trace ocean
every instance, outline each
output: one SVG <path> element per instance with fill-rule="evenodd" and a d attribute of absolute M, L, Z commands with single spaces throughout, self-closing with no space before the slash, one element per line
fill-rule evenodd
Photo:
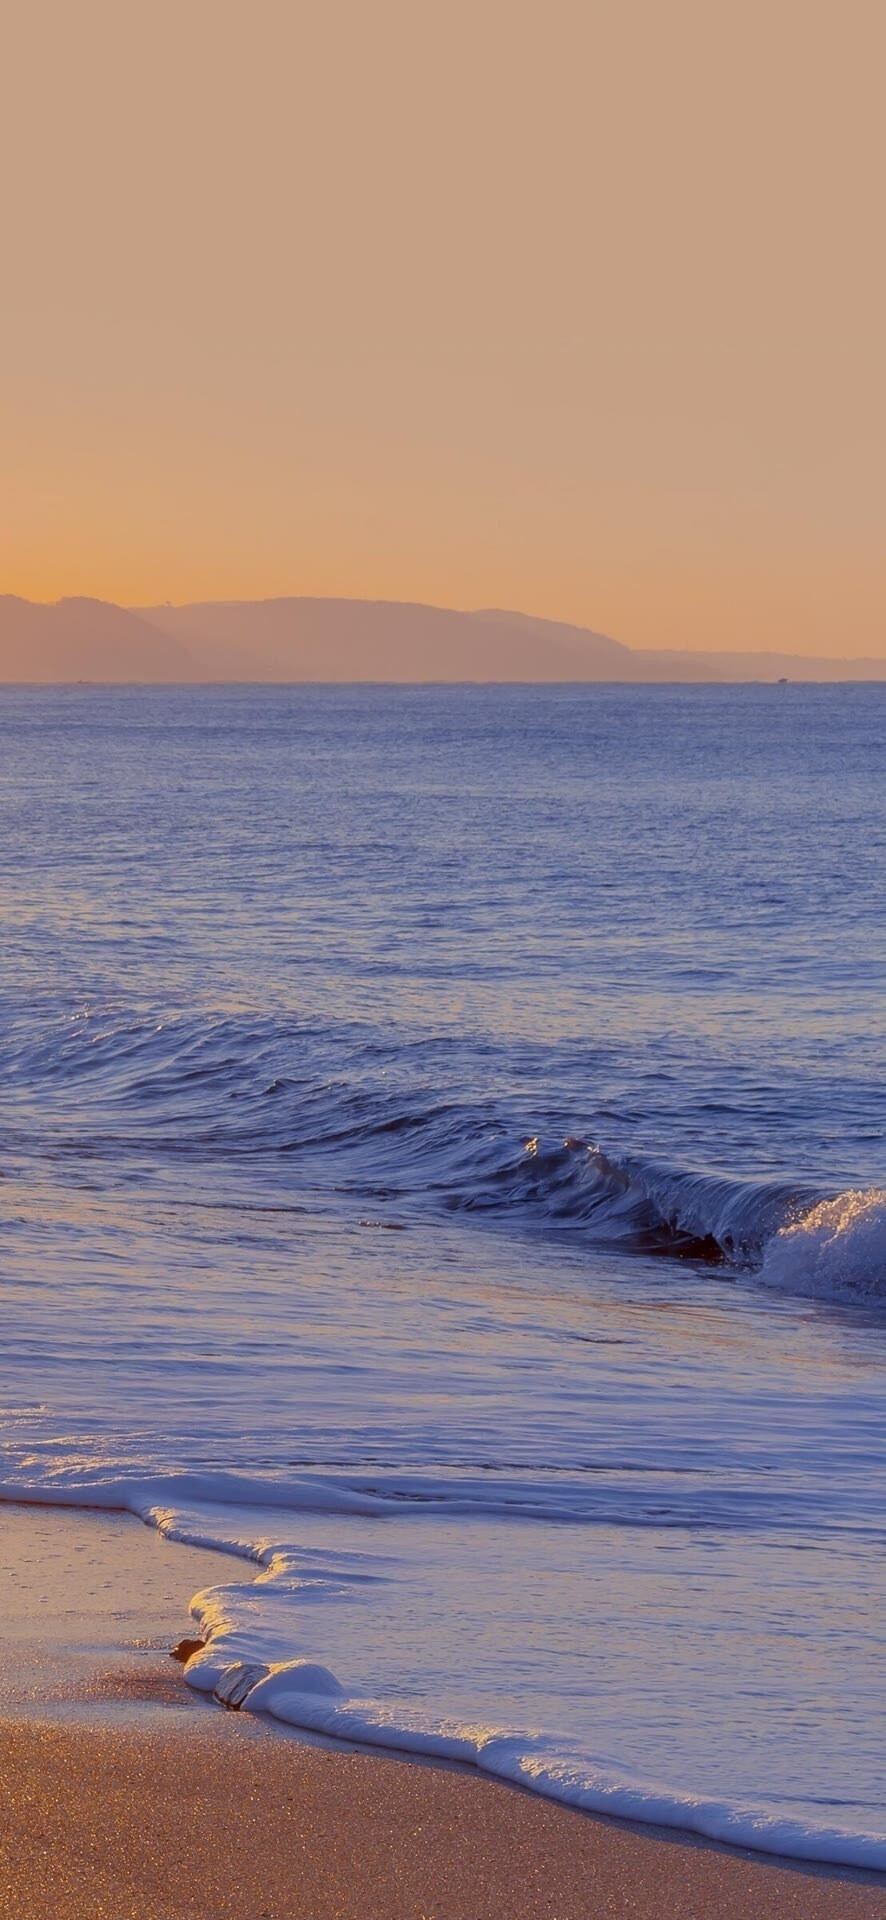
<path fill-rule="evenodd" d="M 886 685 L 775 687 L 292 687 L 0 689 L 0 1050 L 4 1091 L 0 1165 L 0 1490 L 8 1499 L 126 1508 L 170 1534 L 230 1552 L 231 1582 L 194 1598 L 205 1646 L 185 1678 L 297 1727 L 469 1762 L 556 1798 L 810 1859 L 886 1868 L 883 1701 L 886 1325 L 886 910 Z"/>

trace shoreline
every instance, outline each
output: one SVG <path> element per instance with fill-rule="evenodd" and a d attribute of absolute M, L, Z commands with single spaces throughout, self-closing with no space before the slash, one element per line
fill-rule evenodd
<path fill-rule="evenodd" d="M 231 1580 L 232 1558 L 217 1551 L 169 1543 L 160 1532 L 126 1513 L 0 1501 L 0 1630 L 4 1657 L 0 1665 L 0 1716 L 95 1711 L 102 1700 L 109 1711 L 128 1700 L 150 1713 L 157 1687 L 141 1687 L 149 1665 L 155 1666 L 157 1681 L 168 1664 L 174 1679 L 180 1671 L 167 1657 L 170 1646 L 188 1631 L 190 1600 L 198 1590 Z M 182 1706 L 200 1705 L 192 1690 L 181 1684 Z M 107 1688 L 110 1673 L 116 1690 Z"/>
<path fill-rule="evenodd" d="M 234 1920 L 544 1920 L 769 1920 L 886 1920 L 886 1876 L 777 1858 L 709 1842 L 695 1835 L 578 1811 L 473 1770 L 297 1733 L 258 1715 L 226 1714 L 188 1687 L 168 1651 L 187 1628 L 189 1597 L 231 1574 L 230 1556 L 171 1543 L 130 1516 L 2 1503 L 0 1589 L 6 1657 L 0 1679 L 0 1920 L 41 1920 L 59 1910 L 74 1920 L 194 1920 L 227 1915 Z"/>

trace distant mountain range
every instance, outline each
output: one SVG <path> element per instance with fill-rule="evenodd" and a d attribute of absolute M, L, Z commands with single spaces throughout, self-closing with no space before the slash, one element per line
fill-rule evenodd
<path fill-rule="evenodd" d="M 50 605 L 0 595 L 0 682 L 45 683 L 354 682 L 728 682 L 793 680 L 886 681 L 886 659 L 831 660 L 789 653 L 640 651 L 586 628 L 501 610 L 463 612 L 410 603 L 297 597 L 127 609 L 96 599 L 68 598 Z"/>

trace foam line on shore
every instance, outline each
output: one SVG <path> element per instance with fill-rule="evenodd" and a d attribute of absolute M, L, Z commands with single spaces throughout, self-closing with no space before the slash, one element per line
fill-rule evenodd
<path fill-rule="evenodd" d="M 129 1511 L 173 1540 L 249 1559 L 262 1569 L 254 1583 L 213 1587 L 194 1596 L 190 1609 L 206 1645 L 185 1665 L 186 1682 L 201 1693 L 237 1693 L 239 1706 L 306 1731 L 433 1759 L 459 1761 L 573 1807 L 695 1832 L 707 1838 L 808 1861 L 886 1872 L 886 1837 L 824 1820 L 820 1827 L 756 1805 L 715 1798 L 631 1776 L 610 1760 L 555 1734 L 435 1716 L 433 1709 L 401 1697 L 385 1701 L 362 1692 L 293 1647 L 293 1628 L 301 1624 L 288 1601 L 305 1583 L 305 1553 L 274 1538 L 273 1509 L 266 1496 L 253 1516 L 241 1511 L 259 1493 L 267 1496 L 267 1482 L 228 1474 L 203 1476 L 201 1483 L 237 1502 L 238 1513 L 220 1504 L 185 1508 L 172 1503 L 173 1489 L 195 1495 L 202 1476 L 174 1476 L 149 1483 L 132 1479 L 69 1478 L 61 1484 L 4 1483 L 0 1498 L 57 1506 L 88 1506 Z M 390 1510 L 390 1503 L 340 1487 L 298 1483 L 306 1505 L 366 1515 Z M 331 1576 L 320 1563 L 309 1572 L 313 1597 L 333 1596 L 347 1576 L 338 1565 Z M 292 1507 L 295 1487 L 279 1488 L 279 1508 Z M 255 1669 L 251 1685 L 237 1686 L 243 1668 Z"/>

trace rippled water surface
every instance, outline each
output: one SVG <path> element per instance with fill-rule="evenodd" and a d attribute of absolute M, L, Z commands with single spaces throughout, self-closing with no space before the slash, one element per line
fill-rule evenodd
<path fill-rule="evenodd" d="M 0 689 L 3 1130 L 0 1191 L 0 1470 L 7 1493 L 128 1505 L 182 1534 L 265 1556 L 258 1587 L 239 1571 L 200 1608 L 211 1646 L 187 1677 L 212 1686 L 237 1659 L 276 1668 L 252 1702 L 293 1721 L 463 1756 L 558 1795 L 821 1856 L 886 1865 L 886 1782 L 881 1754 L 886 1282 L 883 1007 L 886 970 L 885 688 Z"/>

